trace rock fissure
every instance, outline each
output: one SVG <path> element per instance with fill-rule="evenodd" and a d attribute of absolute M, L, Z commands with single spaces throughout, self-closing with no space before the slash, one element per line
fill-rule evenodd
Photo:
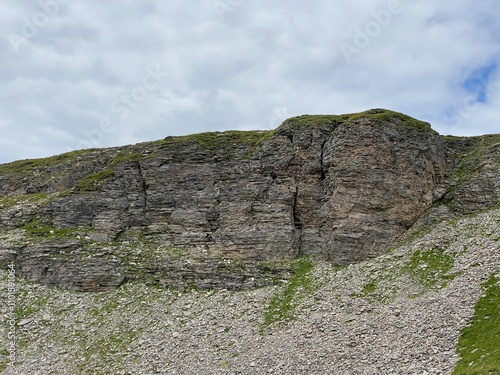
<path fill-rule="evenodd" d="M 293 225 L 295 229 L 302 229 L 302 225 L 297 207 L 297 203 L 299 194 L 298 186 L 293 194 L 292 213 L 293 221 Z"/>
<path fill-rule="evenodd" d="M 326 139 L 322 142 L 321 146 L 320 161 L 320 181 L 324 181 L 326 178 L 325 170 L 324 165 L 324 151 L 327 140 Z"/>
<path fill-rule="evenodd" d="M 138 168 L 140 180 L 140 184 L 142 189 L 143 201 L 144 199 L 143 206 L 143 212 L 144 218 L 147 224 L 147 225 L 151 224 L 147 216 L 148 208 L 148 186 L 144 175 L 143 168 L 141 162 L 138 162 Z"/>
<path fill-rule="evenodd" d="M 297 186 L 293 194 L 292 203 L 292 215 L 293 233 L 293 237 L 292 244 L 294 256 L 296 257 L 304 255 L 302 249 L 302 231 L 303 225 L 301 221 L 300 214 L 298 210 L 299 189 Z"/>

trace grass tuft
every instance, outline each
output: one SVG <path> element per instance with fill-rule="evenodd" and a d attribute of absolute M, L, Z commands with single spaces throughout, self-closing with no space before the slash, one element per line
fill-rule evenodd
<path fill-rule="evenodd" d="M 114 176 L 114 170 L 108 169 L 98 173 L 88 176 L 78 181 L 77 185 L 75 186 L 75 190 L 81 192 L 97 191 L 107 181 L 111 180 Z"/>
<path fill-rule="evenodd" d="M 266 310 L 264 316 L 264 321 L 261 328 L 261 333 L 266 326 L 276 322 L 282 322 L 292 320 L 296 318 L 296 310 L 300 303 L 314 291 L 315 287 L 315 281 L 312 273 L 314 266 L 312 260 L 305 258 L 298 258 L 292 262 L 291 269 L 293 273 L 284 289 L 280 291 L 272 297 Z"/>
<path fill-rule="evenodd" d="M 469 324 L 462 332 L 457 347 L 457 351 L 460 355 L 460 359 L 451 375 L 481 375 L 485 374 L 496 375 L 500 374 L 500 279 L 492 275 L 483 285 L 483 294 L 476 304 L 474 315 Z"/>
<path fill-rule="evenodd" d="M 403 271 L 428 290 L 444 288 L 447 284 L 457 276 L 457 274 L 449 274 L 449 272 L 453 266 L 454 262 L 454 258 L 451 254 L 446 254 L 443 249 L 435 249 L 423 251 L 418 250 L 413 253 L 409 261 L 405 266 Z"/>
<path fill-rule="evenodd" d="M 43 222 L 38 218 L 34 216 L 31 220 L 22 227 L 26 234 L 30 236 L 39 237 L 48 237 L 65 238 L 69 237 L 73 234 L 78 230 L 81 230 L 81 228 L 57 228 Z"/>

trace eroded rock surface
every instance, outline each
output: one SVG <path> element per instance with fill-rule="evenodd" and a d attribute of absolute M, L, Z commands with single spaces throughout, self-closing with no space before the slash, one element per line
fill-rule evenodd
<path fill-rule="evenodd" d="M 377 256 L 393 244 L 420 218 L 428 213 L 436 201 L 455 201 L 453 210 L 466 212 L 494 205 L 500 195 L 498 167 L 474 163 L 483 181 L 451 178 L 456 168 L 467 169 L 459 160 L 478 143 L 468 145 L 465 139 L 444 140 L 427 124 L 398 113 L 382 110 L 371 110 L 360 114 L 336 116 L 302 116 L 286 120 L 276 131 L 208 133 L 182 137 L 168 137 L 161 141 L 109 149 L 80 151 L 42 160 L 17 162 L 0 166 L 0 266 L 15 262 L 20 275 L 28 279 L 78 290 L 102 290 L 117 286 L 129 279 L 141 279 L 170 286 L 238 289 L 259 286 L 288 275 L 286 262 L 299 255 L 314 256 L 342 265 Z M 487 142 L 486 155 L 498 155 L 499 148 L 492 139 Z M 432 210 L 432 215 L 439 216 L 441 211 Z"/>

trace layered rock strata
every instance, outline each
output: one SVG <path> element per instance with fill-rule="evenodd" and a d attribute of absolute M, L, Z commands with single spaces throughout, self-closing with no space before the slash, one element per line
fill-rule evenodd
<path fill-rule="evenodd" d="M 79 151 L 46 159 L 22 161 L 0 166 L 0 266 L 15 263 L 19 273 L 27 279 L 72 289 L 96 291 L 115 287 L 128 280 L 142 279 L 167 286 L 240 289 L 263 285 L 288 276 L 287 262 L 298 256 L 318 257 L 342 265 L 377 256 L 387 250 L 420 218 L 431 210 L 435 202 L 455 200 L 458 207 L 484 208 L 499 198 L 498 169 L 483 177 L 489 189 L 492 181 L 494 199 L 489 196 L 471 199 L 469 182 L 449 179 L 468 145 L 464 139 L 443 139 L 428 124 L 399 113 L 377 109 L 357 114 L 334 116 L 302 116 L 289 119 L 273 131 L 206 133 L 117 148 Z M 494 141 L 487 144 L 495 152 Z"/>

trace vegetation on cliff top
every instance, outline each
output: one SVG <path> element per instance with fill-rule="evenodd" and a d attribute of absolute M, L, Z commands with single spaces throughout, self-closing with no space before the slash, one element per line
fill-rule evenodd
<path fill-rule="evenodd" d="M 23 175 L 26 171 L 36 169 L 48 168 L 56 166 L 66 166 L 69 168 L 74 167 L 74 164 L 78 159 L 83 158 L 88 159 L 90 155 L 94 154 L 97 149 L 88 149 L 84 150 L 78 150 L 58 155 L 45 158 L 20 160 L 4 164 L 0 164 L 0 175 L 8 174 L 17 175 Z"/>
<path fill-rule="evenodd" d="M 46 158 L 22 160 L 0 165 L 0 175 L 6 174 L 19 175 L 23 174 L 30 170 L 58 167 L 58 169 L 69 169 L 74 168 L 77 162 L 90 163 L 95 162 L 96 158 L 102 158 L 103 153 L 110 151 L 108 155 L 108 162 L 116 166 L 122 162 L 132 161 L 136 162 L 148 157 L 148 154 L 141 154 L 146 149 L 157 149 L 163 146 L 174 146 L 185 145 L 194 143 L 209 150 L 214 150 L 230 148 L 236 145 L 246 145 L 255 146 L 268 139 L 272 138 L 276 134 L 276 130 L 261 131 L 239 131 L 207 132 L 182 136 L 168 137 L 160 141 L 143 143 L 132 146 L 124 146 L 120 152 L 116 154 L 116 149 L 90 149 L 74 151 Z M 327 125 L 333 125 L 345 122 L 354 123 L 363 118 L 367 118 L 377 123 L 387 122 L 396 124 L 397 126 L 420 131 L 433 131 L 428 123 L 417 120 L 404 114 L 382 109 L 373 109 L 364 112 L 340 115 L 303 115 L 285 120 L 283 125 L 302 126 Z"/>
<path fill-rule="evenodd" d="M 398 129 L 405 129 L 423 132 L 431 132 L 435 134 L 439 134 L 432 129 L 430 124 L 413 118 L 405 114 L 383 109 L 372 109 L 359 113 L 336 115 L 304 115 L 288 119 L 283 124 L 283 126 L 288 126 L 299 127 L 319 125 L 329 125 L 334 126 L 343 123 L 354 124 L 366 118 L 376 124 L 395 124 Z"/>
<path fill-rule="evenodd" d="M 236 131 L 214 132 L 207 132 L 175 137 L 168 137 L 159 142 L 163 145 L 176 146 L 181 146 L 189 144 L 196 144 L 201 148 L 214 152 L 218 150 L 236 147 L 237 146 L 255 146 L 268 139 L 272 138 L 275 133 L 272 129 L 269 131 Z"/>
<path fill-rule="evenodd" d="M 262 143 L 272 139 L 284 128 L 323 126 L 334 128 L 342 124 L 346 126 L 358 126 L 368 120 L 374 124 L 389 124 L 405 131 L 437 133 L 425 122 L 417 120 L 404 114 L 383 109 L 372 109 L 365 112 L 339 115 L 303 115 L 285 120 L 283 124 L 275 130 L 265 131 L 239 131 L 209 132 L 176 137 L 168 137 L 162 140 L 117 148 L 80 150 L 42 159 L 23 160 L 0 165 L 0 177 L 15 178 L 22 176 L 33 185 L 33 191 L 26 190 L 26 194 L 60 191 L 84 193 L 100 190 L 105 183 L 113 180 L 116 168 L 123 163 L 132 162 L 136 163 L 160 155 L 164 149 L 191 148 L 197 152 L 191 153 L 196 157 L 207 155 L 227 159 L 235 158 L 242 159 L 250 159 L 255 156 Z M 456 180 L 454 187 L 477 177 L 483 168 L 500 168 L 495 156 L 500 143 L 500 134 L 468 138 L 447 136 L 443 138 L 450 148 L 458 163 L 453 174 Z M 7 208 L 17 201 L 9 197 L 0 199 L 0 207 Z M 450 200 L 442 199 L 444 203 L 454 210 L 454 203 Z M 20 190 L 7 192 L 7 194 L 25 194 Z M 60 182 L 55 176 L 64 176 L 64 182 Z"/>

